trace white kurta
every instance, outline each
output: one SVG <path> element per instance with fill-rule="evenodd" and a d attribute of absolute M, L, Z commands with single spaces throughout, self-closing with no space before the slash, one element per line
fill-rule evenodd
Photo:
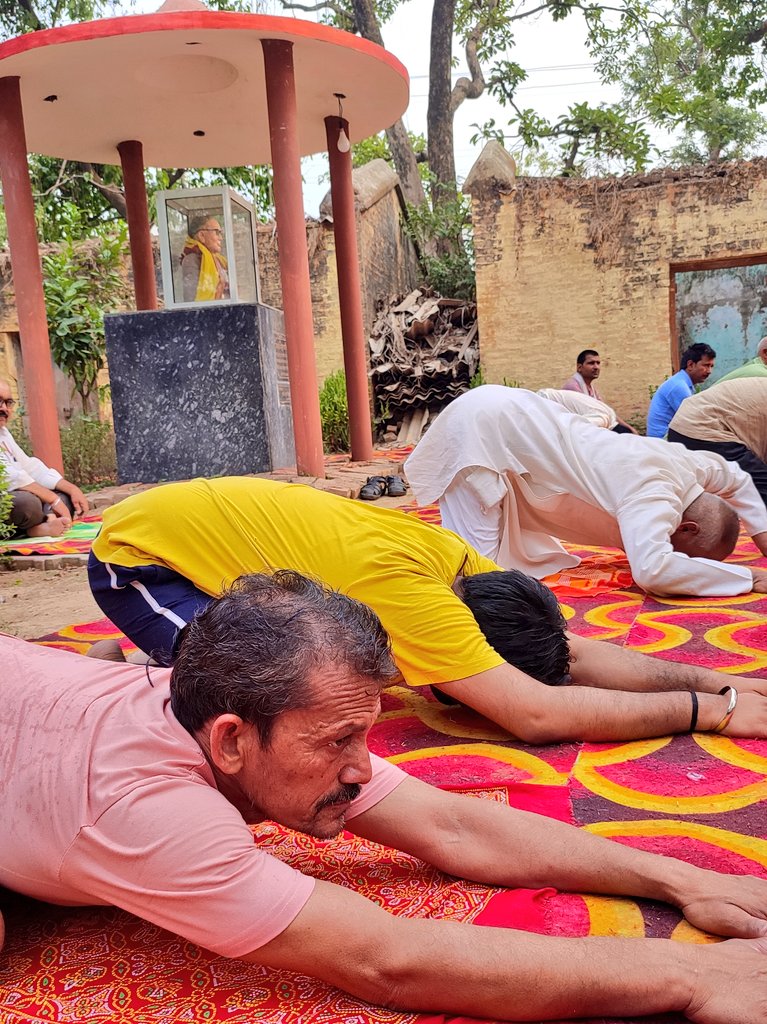
<path fill-rule="evenodd" d="M 577 564 L 580 559 L 564 550 L 557 538 L 581 545 L 624 548 L 636 583 L 652 593 L 730 596 L 751 591 L 752 577 L 747 567 L 688 556 L 673 550 L 670 538 L 682 521 L 684 510 L 704 491 L 719 495 L 737 511 L 751 536 L 767 530 L 767 511 L 750 478 L 737 465 L 709 452 L 693 452 L 660 439 L 611 433 L 526 390 L 488 384 L 465 393 L 441 412 L 407 461 L 406 474 L 419 504 L 440 502 L 444 524 L 505 568 L 518 568 L 538 578 Z"/>
<path fill-rule="evenodd" d="M 53 490 L 62 478 L 61 473 L 45 465 L 40 459 L 27 455 L 16 442 L 8 429 L 3 427 L 0 431 L 0 459 L 5 467 L 9 491 L 13 491 L 32 483 L 36 483 Z"/>

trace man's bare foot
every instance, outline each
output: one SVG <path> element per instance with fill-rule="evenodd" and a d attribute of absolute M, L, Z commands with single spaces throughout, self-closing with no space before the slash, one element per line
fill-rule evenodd
<path fill-rule="evenodd" d="M 86 653 L 86 657 L 115 662 L 126 662 L 126 658 L 118 641 L 113 639 L 105 639 L 95 642 Z"/>
<path fill-rule="evenodd" d="M 36 526 L 30 528 L 26 531 L 28 536 L 33 537 L 41 537 L 48 536 L 57 537 L 62 535 L 67 529 L 69 524 L 61 518 L 51 514 L 41 523 Z"/>

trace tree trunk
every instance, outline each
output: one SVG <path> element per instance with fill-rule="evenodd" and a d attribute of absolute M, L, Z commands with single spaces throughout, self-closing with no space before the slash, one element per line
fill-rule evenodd
<path fill-rule="evenodd" d="M 435 179 L 432 200 L 434 207 L 457 198 L 454 151 L 452 97 L 452 46 L 455 10 L 455 0 L 434 0 L 431 30 L 428 109 L 427 118 L 428 156 L 429 167 Z"/>
<path fill-rule="evenodd" d="M 403 195 L 408 203 L 417 206 L 424 202 L 425 196 L 418 169 L 415 154 L 402 121 L 398 120 L 391 128 L 387 129 L 386 134 L 395 168 L 399 177 Z M 357 29 L 363 37 L 383 47 L 383 39 L 373 5 L 372 0 L 351 0 Z"/>

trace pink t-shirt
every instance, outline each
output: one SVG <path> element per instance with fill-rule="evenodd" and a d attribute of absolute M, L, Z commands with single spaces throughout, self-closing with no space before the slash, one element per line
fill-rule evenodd
<path fill-rule="evenodd" d="M 272 940 L 290 924 L 312 894 L 313 880 L 255 847 L 252 833 L 238 811 L 217 791 L 213 774 L 196 740 L 176 721 L 170 706 L 168 670 L 105 662 L 47 648 L 0 635 L 0 656 L 4 668 L 0 712 L 0 885 L 45 901 L 67 905 L 114 905 L 227 957 L 241 956 Z M 372 755 L 373 776 L 351 808 L 349 818 L 374 806 L 407 777 L 401 770 Z"/>

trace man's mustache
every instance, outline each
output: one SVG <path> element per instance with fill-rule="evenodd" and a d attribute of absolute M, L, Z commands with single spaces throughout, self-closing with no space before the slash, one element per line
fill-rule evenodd
<path fill-rule="evenodd" d="M 316 804 L 315 811 L 318 812 L 327 807 L 336 804 L 351 802 L 357 798 L 362 790 L 360 784 L 344 784 L 337 790 L 328 794 L 324 797 Z"/>

